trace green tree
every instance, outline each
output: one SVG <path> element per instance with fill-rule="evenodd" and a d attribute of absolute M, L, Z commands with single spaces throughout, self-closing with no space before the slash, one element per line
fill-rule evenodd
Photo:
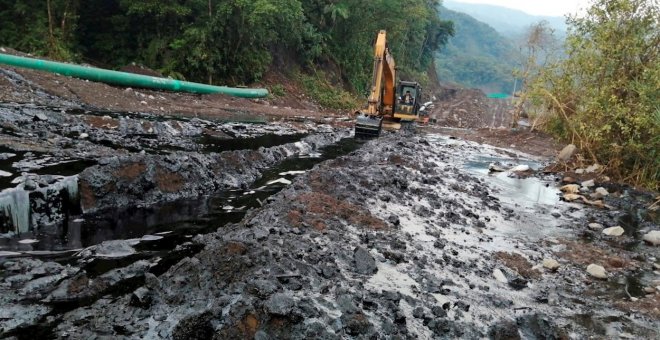
<path fill-rule="evenodd" d="M 12 47 L 22 51 L 46 55 L 52 58 L 65 60 L 73 58 L 73 44 L 75 40 L 74 34 L 77 18 L 76 13 L 78 5 L 78 0 L 49 0 L 45 1 L 29 0 L 0 0 L 0 44 Z"/>
<path fill-rule="evenodd" d="M 527 90 L 531 82 L 538 78 L 539 74 L 544 66 L 548 65 L 557 60 L 559 55 L 558 51 L 560 50 L 558 42 L 554 35 L 554 29 L 550 28 L 548 21 L 542 21 L 538 23 L 530 26 L 525 33 L 524 38 L 520 46 L 521 56 L 520 67 L 514 70 L 515 77 L 521 80 L 519 96 L 515 102 L 513 110 L 512 127 L 517 128 L 520 116 L 527 107 L 529 94 Z"/>
<path fill-rule="evenodd" d="M 533 91 L 537 101 L 556 114 L 557 118 L 554 131 L 568 137 L 581 147 L 592 161 L 606 165 L 612 175 L 634 184 L 644 184 L 657 190 L 660 182 L 660 81 L 660 61 L 658 57 L 660 49 L 660 6 L 657 0 L 595 0 L 584 17 L 570 17 L 567 41 L 568 58 L 546 69 L 537 79 Z"/>

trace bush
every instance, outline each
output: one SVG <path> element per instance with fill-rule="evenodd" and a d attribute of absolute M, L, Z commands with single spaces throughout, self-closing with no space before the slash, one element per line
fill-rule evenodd
<path fill-rule="evenodd" d="M 316 102 L 325 108 L 336 109 L 354 109 L 360 106 L 359 102 L 355 96 L 348 92 L 340 88 L 331 85 L 326 79 L 325 73 L 321 71 L 316 71 L 315 73 L 310 75 L 304 74 L 299 74 L 299 80 L 306 93 Z"/>
<path fill-rule="evenodd" d="M 270 93 L 275 96 L 278 97 L 282 97 L 286 95 L 286 91 L 282 85 L 280 84 L 275 84 L 270 87 Z"/>
<path fill-rule="evenodd" d="M 660 183 L 660 108 L 658 101 L 660 97 L 660 63 L 657 43 L 660 39 L 660 8 L 645 0 L 597 0 L 588 11 L 587 16 L 570 18 L 567 45 L 568 58 L 545 69 L 536 80 L 532 90 L 537 99 L 559 118 L 562 127 L 553 126 L 554 131 L 567 131 L 572 141 L 580 147 L 591 161 L 606 165 L 609 172 L 616 179 L 657 190 Z"/>

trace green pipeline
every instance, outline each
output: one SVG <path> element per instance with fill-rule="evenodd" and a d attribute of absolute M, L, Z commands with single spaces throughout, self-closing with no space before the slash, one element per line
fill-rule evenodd
<path fill-rule="evenodd" d="M 268 90 L 264 89 L 242 88 L 237 88 L 209 85 L 165 78 L 148 76 L 83 66 L 10 55 L 0 53 L 0 63 L 17 67 L 26 68 L 45 71 L 87 80 L 128 87 L 135 87 L 205 94 L 209 94 L 220 93 L 233 96 L 247 98 L 260 98 L 268 96 Z"/>

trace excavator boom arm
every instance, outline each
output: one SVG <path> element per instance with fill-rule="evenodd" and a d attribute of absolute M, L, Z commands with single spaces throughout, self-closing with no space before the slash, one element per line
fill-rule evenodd
<path fill-rule="evenodd" d="M 374 47 L 374 53 L 373 74 L 371 90 L 368 102 L 368 107 L 367 114 L 373 116 L 387 114 L 391 113 L 395 101 L 394 84 L 396 77 L 395 62 L 387 47 L 386 30 L 381 30 L 378 35 Z"/>

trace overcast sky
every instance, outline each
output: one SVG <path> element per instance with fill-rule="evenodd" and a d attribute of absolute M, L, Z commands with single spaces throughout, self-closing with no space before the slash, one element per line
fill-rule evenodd
<path fill-rule="evenodd" d="M 590 1 L 591 0 L 452 0 L 458 2 L 471 3 L 492 4 L 517 9 L 535 15 L 558 16 L 562 16 L 566 14 L 572 14 L 579 11 L 577 10 L 586 8 Z"/>

